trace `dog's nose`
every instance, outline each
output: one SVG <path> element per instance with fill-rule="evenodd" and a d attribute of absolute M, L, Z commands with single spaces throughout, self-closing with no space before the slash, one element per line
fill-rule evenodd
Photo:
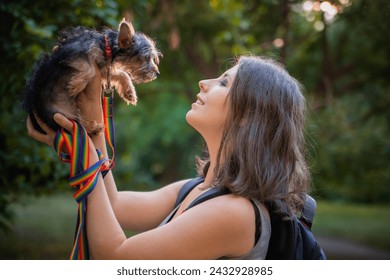
<path fill-rule="evenodd" d="M 156 76 L 159 76 L 160 74 L 160 72 L 158 71 L 156 71 Z"/>

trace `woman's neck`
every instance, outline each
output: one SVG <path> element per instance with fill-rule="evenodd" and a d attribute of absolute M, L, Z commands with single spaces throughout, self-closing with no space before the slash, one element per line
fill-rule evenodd
<path fill-rule="evenodd" d="M 208 169 L 207 174 L 205 178 L 204 185 L 207 186 L 212 187 L 211 183 L 213 179 L 215 174 L 214 173 L 217 162 L 218 153 L 221 141 L 218 139 L 212 138 L 214 139 L 208 140 L 205 139 L 209 155 L 210 165 Z"/>

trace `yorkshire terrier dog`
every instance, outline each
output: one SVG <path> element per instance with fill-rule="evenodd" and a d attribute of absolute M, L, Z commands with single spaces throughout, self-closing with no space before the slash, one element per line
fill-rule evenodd
<path fill-rule="evenodd" d="M 104 125 L 84 119 L 77 107 L 78 95 L 83 92 L 88 84 L 96 74 L 94 63 L 101 72 L 102 82 L 102 87 L 114 86 L 120 97 L 130 104 L 136 105 L 137 101 L 137 95 L 133 84 L 146 83 L 152 81 L 160 74 L 158 68 L 160 53 L 156 48 L 154 41 L 143 33 L 135 32 L 131 23 L 123 19 L 119 25 L 118 31 L 106 28 L 99 32 L 82 26 L 66 29 L 60 32 L 58 40 L 51 54 L 44 54 L 37 62 L 25 86 L 22 106 L 28 113 L 36 129 L 43 132 L 37 123 L 34 116 L 36 116 L 52 129 L 56 131 L 59 127 L 53 119 L 53 115 L 58 112 L 82 124 L 90 135 L 96 134 L 102 129 Z"/>

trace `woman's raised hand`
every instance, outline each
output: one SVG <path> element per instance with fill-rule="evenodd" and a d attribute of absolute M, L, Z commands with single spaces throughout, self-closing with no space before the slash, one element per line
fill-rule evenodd
<path fill-rule="evenodd" d="M 47 134 L 42 134 L 42 133 L 35 129 L 29 116 L 27 119 L 27 131 L 29 136 L 38 141 L 46 144 L 50 146 L 53 146 L 54 139 L 56 134 L 56 131 L 54 131 L 50 128 L 37 117 L 35 116 L 36 119 L 39 125 L 46 133 Z M 73 125 L 71 121 L 61 114 L 58 113 L 53 116 L 55 122 L 60 126 L 64 128 L 69 131 L 72 131 Z"/>

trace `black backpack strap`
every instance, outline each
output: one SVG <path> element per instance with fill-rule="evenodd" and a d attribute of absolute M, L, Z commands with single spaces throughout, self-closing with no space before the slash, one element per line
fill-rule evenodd
<path fill-rule="evenodd" d="M 305 204 L 303 210 L 302 210 L 300 219 L 310 230 L 313 223 L 317 205 L 315 200 L 310 195 L 306 194 L 305 197 Z"/>
<path fill-rule="evenodd" d="M 229 194 L 230 192 L 228 189 L 224 188 L 215 187 L 208 190 L 195 199 L 185 210 L 187 210 L 192 207 L 205 201 L 222 195 Z M 185 183 L 181 188 L 178 195 L 177 199 L 175 203 L 175 208 L 179 205 L 192 190 L 198 185 L 203 182 L 204 182 L 204 178 L 202 177 L 197 177 Z"/>
<path fill-rule="evenodd" d="M 204 177 L 198 177 L 193 179 L 192 179 L 185 183 L 181 188 L 178 195 L 174 208 L 176 208 L 195 187 L 201 183 L 204 182 Z"/>
<path fill-rule="evenodd" d="M 257 244 L 260 238 L 261 232 L 260 225 L 261 227 L 261 217 L 259 209 L 255 202 L 252 200 L 250 200 L 251 203 L 254 209 L 255 215 L 255 223 L 256 227 L 255 234 L 255 244 Z"/>
<path fill-rule="evenodd" d="M 229 194 L 230 192 L 228 189 L 224 188 L 215 187 L 208 190 L 202 194 L 193 201 L 190 204 L 185 210 L 185 211 L 203 202 L 216 197 L 223 195 Z"/>

